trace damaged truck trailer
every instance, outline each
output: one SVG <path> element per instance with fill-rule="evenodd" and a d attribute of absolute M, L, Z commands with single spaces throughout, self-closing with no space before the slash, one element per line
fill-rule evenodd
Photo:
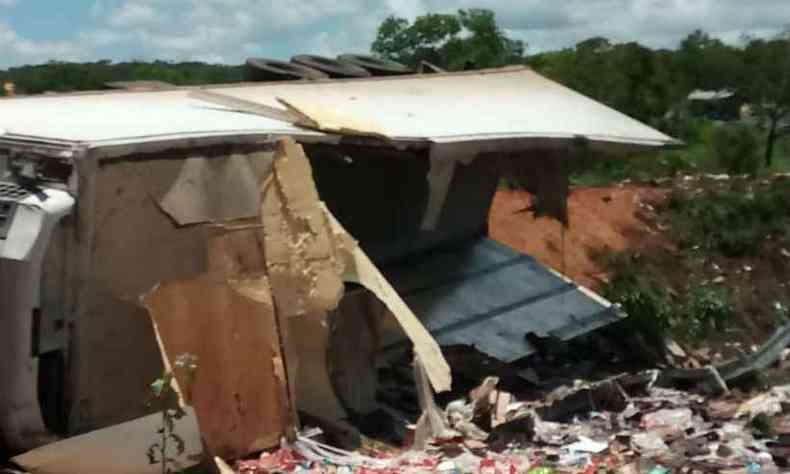
<path fill-rule="evenodd" d="M 187 88 L 150 92 L 116 92 L 5 99 L 0 102 L 0 432 L 4 449 L 11 454 L 34 450 L 15 459 L 22 467 L 47 473 L 95 469 L 75 458 L 62 438 L 101 443 L 100 428 L 126 440 L 129 463 L 138 451 L 141 462 L 155 428 L 144 406 L 150 383 L 183 351 L 200 356 L 199 380 L 188 390 L 180 384 L 193 428 L 212 453 L 232 457 L 272 446 L 298 426 L 297 411 L 336 422 L 375 410 L 375 367 L 386 354 L 412 348 L 436 392 L 450 388 L 450 372 L 439 345 L 469 345 L 508 363 L 534 351 L 524 334 L 529 332 L 569 339 L 621 317 L 610 304 L 534 261 L 486 238 L 488 209 L 501 178 L 516 179 L 537 196 L 533 210 L 566 221 L 567 172 L 581 156 L 624 156 L 640 148 L 673 145 L 672 138 L 521 67 L 497 70 L 417 76 Z M 204 448 L 198 435 L 187 441 L 192 455 Z"/>

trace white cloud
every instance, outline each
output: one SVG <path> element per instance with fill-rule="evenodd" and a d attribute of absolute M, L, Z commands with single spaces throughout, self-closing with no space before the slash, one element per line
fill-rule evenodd
<path fill-rule="evenodd" d="M 333 55 L 344 52 L 366 52 L 373 40 L 378 26 L 386 16 L 392 14 L 410 19 L 429 12 L 453 12 L 461 8 L 488 8 L 495 11 L 499 24 L 513 36 L 529 43 L 528 53 L 564 47 L 593 36 L 605 36 L 615 41 L 637 41 L 653 47 L 671 47 L 696 27 L 730 41 L 736 41 L 744 33 L 763 35 L 779 31 L 790 18 L 790 3 L 786 0 L 751 0 L 746 8 L 741 0 L 565 0 L 561 2 L 541 0 L 169 0 L 95 0 L 85 8 L 86 21 L 74 27 L 72 35 L 49 41 L 32 41 L 4 24 L 4 34 L 13 33 L 11 42 L 0 46 L 0 66 L 51 59 L 87 58 L 195 60 L 202 59 L 239 63 L 248 56 L 266 56 L 284 59 L 301 52 Z M 0 5 L 11 6 L 19 0 L 0 0 Z"/>
<path fill-rule="evenodd" d="M 372 15 L 364 10 L 364 0 L 302 0 L 274 0 L 267 2 L 252 0 L 124 0 L 106 14 L 106 26 L 95 32 L 88 32 L 82 36 L 94 45 L 118 44 L 117 38 L 128 38 L 130 54 L 174 60 L 198 60 L 202 58 L 239 62 L 249 55 L 262 55 L 286 58 L 292 54 L 321 51 L 328 54 L 333 51 L 343 51 L 346 46 L 358 45 L 360 38 L 371 37 L 381 15 Z M 368 17 L 358 22 L 357 15 L 364 12 Z M 343 28 L 337 28 L 337 23 L 343 23 Z"/>
<path fill-rule="evenodd" d="M 105 12 L 105 8 L 104 4 L 102 0 L 96 0 L 91 6 L 89 14 L 91 18 L 95 20 L 101 18 Z"/>
<path fill-rule="evenodd" d="M 81 50 L 76 44 L 70 41 L 36 41 L 21 36 L 4 22 L 0 21 L 0 55 L 8 64 L 19 64 L 25 62 L 41 63 L 51 60 L 76 60 L 81 58 Z"/>
<path fill-rule="evenodd" d="M 161 18 L 153 5 L 147 2 L 128 1 L 124 3 L 117 9 L 111 13 L 108 22 L 111 25 L 117 27 L 132 27 L 143 26 L 155 22 Z"/>
<path fill-rule="evenodd" d="M 695 29 L 699 28 L 728 41 L 744 32 L 770 34 L 779 31 L 785 22 L 790 22 L 790 2 L 782 0 L 760 0 L 748 2 L 748 7 L 741 1 L 729 0 L 570 0 L 563 2 L 545 2 L 534 0 L 527 0 L 517 6 L 513 5 L 495 8 L 502 24 L 520 38 L 530 43 L 532 51 L 550 49 L 573 45 L 577 42 L 593 36 L 604 36 L 617 41 L 636 41 L 654 47 L 675 47 L 681 39 Z M 499 1 L 487 0 L 482 3 L 489 8 Z"/>
<path fill-rule="evenodd" d="M 109 46 L 114 44 L 118 44 L 125 40 L 129 39 L 130 35 L 126 35 L 117 31 L 108 29 L 94 29 L 79 33 L 78 38 L 80 43 L 89 49 L 92 50 L 98 47 Z"/>

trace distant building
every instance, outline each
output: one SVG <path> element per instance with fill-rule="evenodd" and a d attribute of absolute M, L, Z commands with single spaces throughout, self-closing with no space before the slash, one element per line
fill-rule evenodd
<path fill-rule="evenodd" d="M 723 89 L 719 90 L 693 90 L 687 97 L 690 113 L 695 116 L 702 116 L 714 120 L 736 120 L 740 118 L 740 111 L 743 101 L 739 94 L 735 90 L 729 89 Z"/>

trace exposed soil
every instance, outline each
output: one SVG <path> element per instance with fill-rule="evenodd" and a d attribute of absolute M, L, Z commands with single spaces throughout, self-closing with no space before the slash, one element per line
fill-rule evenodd
<path fill-rule="evenodd" d="M 734 344 L 744 350 L 765 340 L 781 322 L 777 320 L 775 305 L 790 306 L 790 240 L 786 237 L 777 240 L 767 236 L 756 255 L 733 258 L 695 248 L 683 248 L 673 232 L 672 214 L 661 209 L 672 193 L 685 195 L 685 199 L 693 199 L 712 189 L 729 189 L 758 193 L 767 182 L 739 178 L 725 181 L 679 178 L 665 183 L 665 188 L 642 185 L 622 185 L 604 188 L 575 188 L 569 200 L 570 227 L 564 231 L 564 243 L 561 223 L 547 218 L 535 219 L 529 211 L 530 197 L 525 192 L 501 190 L 496 194 L 489 218 L 489 231 L 494 239 L 515 249 L 533 256 L 545 264 L 563 273 L 580 284 L 600 291 L 605 287 L 615 266 L 611 257 L 617 254 L 637 255 L 638 273 L 648 277 L 658 275 L 674 300 L 682 300 L 697 287 L 719 288 L 726 291 L 735 312 L 735 318 L 724 332 L 696 342 L 721 350 Z"/>
<path fill-rule="evenodd" d="M 580 284 L 598 290 L 608 279 L 607 271 L 595 256 L 605 253 L 673 246 L 670 242 L 652 222 L 653 205 L 666 198 L 669 190 L 648 186 L 625 185 L 605 188 L 574 188 L 568 202 L 570 225 L 564 232 L 564 243 L 562 224 L 549 218 L 534 218 L 530 212 L 524 210 L 530 206 L 530 194 L 521 191 L 501 190 L 496 194 L 489 217 L 489 230 L 492 238 L 519 251 L 533 256 L 543 263 L 563 273 Z"/>

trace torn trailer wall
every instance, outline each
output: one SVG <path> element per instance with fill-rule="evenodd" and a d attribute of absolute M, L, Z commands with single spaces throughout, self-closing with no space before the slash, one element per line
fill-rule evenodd
<path fill-rule="evenodd" d="M 137 299 L 159 282 L 191 279 L 208 271 L 208 241 L 210 236 L 206 227 L 195 225 L 181 226 L 159 206 L 182 174 L 182 168 L 190 168 L 195 160 L 204 164 L 206 174 L 214 174 L 220 189 L 232 190 L 238 198 L 257 201 L 257 186 L 238 186 L 238 180 L 226 178 L 235 174 L 263 179 L 273 156 L 268 149 L 225 149 L 207 150 L 202 158 L 195 149 L 189 154 L 176 151 L 167 154 L 148 156 L 133 156 L 123 160 L 99 162 L 94 173 L 85 178 L 92 186 L 83 187 L 80 197 L 79 215 L 85 219 L 82 244 L 91 252 L 81 272 L 81 312 L 77 317 L 75 358 L 71 374 L 76 383 L 72 393 L 73 406 L 70 416 L 70 429 L 79 432 L 128 420 L 141 414 L 142 404 L 148 397 L 148 386 L 161 372 L 161 363 L 153 331 L 146 312 Z M 211 202 L 220 197 L 204 190 L 199 196 Z M 223 214 L 219 213 L 207 216 L 222 220 Z M 205 205 L 195 213 L 211 207 Z M 227 180 L 236 186 L 228 188 Z"/>
<path fill-rule="evenodd" d="M 318 200 L 308 163 L 298 146 L 291 142 L 282 145 L 272 172 L 261 179 L 263 185 L 259 195 L 261 217 L 177 227 L 153 197 L 177 198 L 183 182 L 175 178 L 177 160 L 136 161 L 132 172 L 129 163 L 117 162 L 99 168 L 102 186 L 119 195 L 144 196 L 138 206 L 130 205 L 127 212 L 104 212 L 101 198 L 96 200 L 105 236 L 95 236 L 97 253 L 112 245 L 129 251 L 107 259 L 96 258 L 92 262 L 99 287 L 93 298 L 96 312 L 113 304 L 114 309 L 101 315 L 116 324 L 83 324 L 99 343 L 156 341 L 149 326 L 142 324 L 132 331 L 146 311 L 127 297 L 146 284 L 145 277 L 163 280 L 143 300 L 155 321 L 163 354 L 171 367 L 179 353 L 197 354 L 200 374 L 192 384 L 180 379 L 185 401 L 195 406 L 203 437 L 211 452 L 231 459 L 273 445 L 297 425 L 287 386 L 291 384 L 299 408 L 318 417 L 347 417 L 331 386 L 325 361 L 327 338 L 322 339 L 321 331 L 305 331 L 326 325 L 326 313 L 337 305 L 343 290 L 342 279 L 366 286 L 392 312 L 415 343 L 415 351 L 424 360 L 431 383 L 439 390 L 449 389 L 449 370 L 436 344 L 373 265 Z M 106 387 L 105 397 L 115 398 L 118 386 L 107 385 L 108 379 L 130 385 L 123 377 L 138 376 L 143 387 L 158 375 L 152 372 L 145 381 L 138 370 L 156 371 L 160 365 L 140 357 L 128 358 L 123 364 L 111 358 L 86 361 L 83 357 L 79 381 L 104 383 L 87 386 L 89 396 Z M 225 172 L 239 160 L 273 160 L 267 151 L 223 159 Z M 153 234 L 144 237 L 121 232 L 129 222 L 136 222 Z M 110 403 L 92 403 L 106 414 L 125 407 L 114 398 Z M 123 394 L 126 402 L 138 408 L 146 393 Z M 86 378 L 98 364 L 104 367 L 104 379 Z M 153 253 L 158 263 L 153 266 L 151 247 L 160 247 L 167 241 L 167 251 Z M 105 354 L 106 348 L 80 346 L 81 350 Z M 124 324 L 124 333 L 109 332 L 120 323 Z M 145 176 L 158 176 L 159 181 L 134 180 Z M 160 186 L 169 179 L 176 183 L 168 189 Z M 179 207 L 174 219 L 190 210 Z M 336 413 L 326 411 L 334 402 Z M 126 373 L 131 363 L 139 368 Z M 82 397 L 82 407 L 90 402 Z M 134 273 L 120 276 L 131 268 Z"/>

